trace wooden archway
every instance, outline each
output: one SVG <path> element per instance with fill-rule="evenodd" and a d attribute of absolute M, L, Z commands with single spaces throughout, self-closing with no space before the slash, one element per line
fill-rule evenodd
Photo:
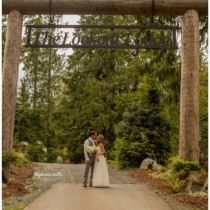
<path fill-rule="evenodd" d="M 181 66 L 181 89 L 180 122 L 180 142 L 179 153 L 180 157 L 189 160 L 198 160 L 199 156 L 199 16 L 208 16 L 208 0 L 155 0 L 155 15 L 164 15 L 183 16 L 182 29 L 182 43 Z M 13 141 L 13 137 L 15 113 L 17 85 L 19 66 L 20 48 L 21 44 L 22 24 L 23 15 L 49 14 L 49 0 L 2 0 L 2 14 L 9 14 L 4 57 L 2 87 L 2 93 L 3 97 L 2 106 L 2 149 L 3 153 L 11 153 Z M 152 1 L 146 0 L 70 0 L 52 0 L 52 14 L 82 14 L 105 15 L 151 15 Z M 7 183 L 9 180 L 9 174 L 10 170 L 8 165 L 4 165 L 2 170 L 4 179 Z"/>

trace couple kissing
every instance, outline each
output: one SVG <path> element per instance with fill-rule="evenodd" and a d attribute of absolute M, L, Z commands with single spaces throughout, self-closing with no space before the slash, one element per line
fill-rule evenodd
<path fill-rule="evenodd" d="M 97 131 L 91 131 L 89 135 L 89 138 L 85 140 L 84 145 L 85 166 L 84 178 L 83 187 L 87 188 L 88 180 L 89 173 L 90 171 L 89 183 L 89 187 L 109 187 L 110 185 L 108 171 L 106 160 L 104 156 L 105 152 L 105 141 L 104 136 L 100 134 L 98 135 Z M 91 154 L 90 151 L 86 150 L 85 147 L 92 147 L 96 150 L 94 154 Z"/>

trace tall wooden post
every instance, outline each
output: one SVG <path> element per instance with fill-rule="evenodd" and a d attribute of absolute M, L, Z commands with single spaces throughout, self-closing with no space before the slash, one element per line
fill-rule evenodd
<path fill-rule="evenodd" d="M 8 24 L 7 29 L 5 49 L 4 58 L 3 68 L 2 89 L 2 152 L 7 154 L 11 153 L 13 142 L 14 125 L 15 115 L 16 103 L 17 85 L 18 79 L 19 63 L 20 55 L 21 41 L 22 29 L 23 17 L 21 13 L 15 10 L 9 13 Z M 8 183 L 9 179 L 10 168 L 9 165 L 2 165 L 2 171 L 3 181 Z"/>
<path fill-rule="evenodd" d="M 199 160 L 199 17 L 198 13 L 194 10 L 189 10 L 184 13 L 182 23 L 182 30 L 181 65 L 181 85 L 180 108 L 180 123 L 179 156 L 184 159 L 192 161 L 195 160 Z"/>

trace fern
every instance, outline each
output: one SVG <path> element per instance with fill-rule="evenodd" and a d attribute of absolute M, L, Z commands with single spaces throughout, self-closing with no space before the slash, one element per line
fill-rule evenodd
<path fill-rule="evenodd" d="M 179 192 L 186 186 L 187 182 L 186 180 L 179 180 L 178 178 L 174 180 L 170 180 L 166 179 L 167 183 L 165 184 L 170 187 L 174 193 L 178 193 Z"/>

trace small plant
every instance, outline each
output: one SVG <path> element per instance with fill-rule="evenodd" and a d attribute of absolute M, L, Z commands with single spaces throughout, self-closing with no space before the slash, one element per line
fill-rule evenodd
<path fill-rule="evenodd" d="M 4 205 L 9 205 L 11 204 L 7 201 L 4 201 Z"/>
<path fill-rule="evenodd" d="M 208 199 L 208 193 L 204 191 L 199 191 L 191 192 L 191 191 L 187 194 L 193 197 L 203 198 Z"/>
<path fill-rule="evenodd" d="M 173 173 L 166 173 L 168 172 L 164 173 L 153 174 L 153 178 L 159 179 L 174 180 L 178 178 L 177 174 Z"/>
<path fill-rule="evenodd" d="M 2 184 L 2 189 L 7 187 L 7 184 L 3 183 Z"/>
<path fill-rule="evenodd" d="M 61 156 L 57 156 L 56 163 L 63 163 L 63 158 Z"/>
<path fill-rule="evenodd" d="M 166 202 L 170 202 L 171 201 L 170 198 L 166 197 L 165 200 L 166 198 Z"/>
<path fill-rule="evenodd" d="M 161 166 L 161 171 L 162 173 L 167 172 L 167 168 L 163 166 Z"/>
<path fill-rule="evenodd" d="M 158 193 L 159 193 L 159 191 L 157 189 L 153 192 Z"/>
<path fill-rule="evenodd" d="M 170 187 L 174 193 L 178 193 L 179 192 L 186 186 L 187 182 L 186 180 L 179 180 L 178 178 L 174 180 L 170 180 L 166 179 L 167 183 L 165 184 Z"/>
<path fill-rule="evenodd" d="M 208 193 L 204 191 L 200 191 L 192 192 L 191 191 L 187 194 L 193 197 L 196 197 L 208 199 Z"/>
<path fill-rule="evenodd" d="M 150 178 L 154 178 L 153 175 L 154 174 L 149 173 L 148 176 Z"/>
<path fill-rule="evenodd" d="M 63 160 L 67 160 L 68 158 L 69 153 L 68 152 L 68 148 L 66 147 L 64 147 L 62 151 L 62 156 Z"/>

